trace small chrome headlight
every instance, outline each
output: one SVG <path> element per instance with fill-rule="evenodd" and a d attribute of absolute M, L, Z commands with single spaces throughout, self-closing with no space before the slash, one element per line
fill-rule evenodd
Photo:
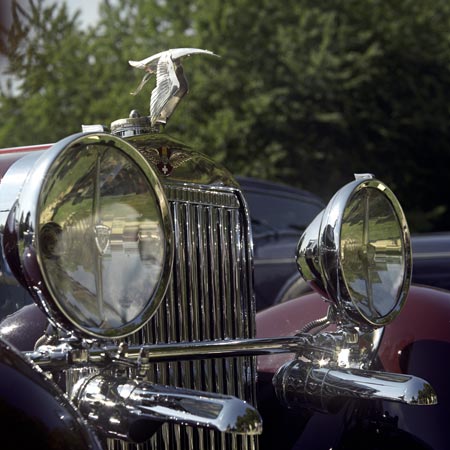
<path fill-rule="evenodd" d="M 171 221 L 167 202 L 158 179 L 149 165 L 134 147 L 119 138 L 105 134 L 74 135 L 56 144 L 37 161 L 30 173 L 13 211 L 18 254 L 26 284 L 51 318 L 65 329 L 75 329 L 90 336 L 115 338 L 130 334 L 145 324 L 159 305 L 165 293 L 173 257 Z"/>
<path fill-rule="evenodd" d="M 387 186 L 376 179 L 363 177 L 345 186 L 335 194 L 326 208 L 311 224 L 300 239 L 297 250 L 297 264 L 302 275 L 310 284 L 338 306 L 341 316 L 355 324 L 381 326 L 391 322 L 400 311 L 404 303 L 409 288 L 411 275 L 411 253 L 409 232 L 406 220 L 398 200 Z"/>

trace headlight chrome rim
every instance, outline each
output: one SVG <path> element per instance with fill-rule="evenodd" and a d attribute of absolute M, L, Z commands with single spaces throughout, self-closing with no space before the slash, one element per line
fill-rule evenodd
<path fill-rule="evenodd" d="M 173 227 L 168 202 L 159 179 L 147 161 L 132 145 L 117 137 L 104 133 L 80 133 L 63 139 L 41 156 L 32 169 L 12 214 L 14 214 L 18 256 L 21 261 L 22 270 L 29 290 L 53 323 L 64 330 L 72 332 L 83 337 L 112 339 L 124 337 L 136 331 L 147 323 L 162 302 L 169 282 L 173 260 Z M 45 229 L 40 219 L 45 201 L 41 197 L 51 181 L 49 174 L 64 155 L 78 147 L 82 152 L 86 146 L 100 145 L 107 149 L 112 148 L 129 164 L 132 169 L 137 171 L 146 183 L 143 197 L 151 195 L 154 199 L 159 219 L 159 229 L 162 237 L 160 247 L 162 254 L 159 260 L 161 266 L 152 289 L 141 305 L 137 306 L 135 315 L 111 326 L 102 327 L 92 323 L 81 323 L 77 315 L 67 309 L 67 303 L 55 292 L 53 276 L 47 272 L 46 267 L 48 260 L 43 253 L 49 246 Z M 100 237 L 98 241 L 97 235 L 91 240 L 101 247 L 96 250 L 102 256 L 102 246 L 106 252 L 109 242 L 101 242 L 102 224 L 94 226 Z M 135 247 L 141 244 L 140 236 L 137 241 L 132 243 Z M 86 245 L 85 241 L 77 245 Z M 142 258 L 141 254 L 135 261 Z M 102 278 L 99 284 L 104 284 Z"/>
<path fill-rule="evenodd" d="M 389 324 L 400 312 L 406 300 L 411 280 L 411 272 L 412 268 L 410 234 L 405 216 L 398 200 L 390 189 L 382 182 L 373 178 L 359 178 L 340 189 L 333 197 L 327 206 L 316 218 L 311 224 L 300 239 L 297 250 L 297 264 L 301 274 L 311 286 L 337 306 L 338 316 L 345 322 L 364 327 L 377 327 Z M 395 302 L 384 313 L 377 315 L 371 314 L 355 300 L 355 296 L 348 278 L 348 271 L 345 265 L 342 246 L 344 218 L 346 210 L 356 196 L 369 191 L 370 189 L 385 199 L 397 221 L 402 253 L 401 257 L 403 266 L 402 275 L 402 280 L 397 290 Z M 376 260 L 376 255 L 371 259 Z"/>

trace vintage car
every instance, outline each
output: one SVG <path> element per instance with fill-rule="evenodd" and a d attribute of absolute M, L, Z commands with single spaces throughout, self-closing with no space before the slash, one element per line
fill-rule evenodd
<path fill-rule="evenodd" d="M 413 272 L 412 279 L 414 283 L 419 284 L 436 287 L 443 289 L 450 290 L 450 233 L 446 232 L 435 232 L 433 233 L 427 233 L 412 235 L 413 265 Z"/>
<path fill-rule="evenodd" d="M 2 428 L 2 448 L 39 449 L 277 449 L 450 448 L 447 426 L 450 402 L 448 391 L 450 293 L 410 287 L 411 269 L 410 237 L 404 214 L 392 191 L 381 181 L 368 174 L 358 175 L 339 191 L 305 231 L 299 241 L 296 262 L 306 281 L 318 292 L 255 314 L 252 229 L 245 196 L 233 176 L 218 164 L 166 134 L 164 126 L 188 87 L 180 59 L 195 54 L 211 54 L 201 49 L 172 49 L 131 64 L 146 71 L 142 85 L 156 72 L 157 83 L 151 97 L 149 117 L 133 110 L 129 117 L 112 122 L 110 130 L 96 124 L 52 144 L 0 151 L 0 298 L 3 316 L 0 323 L 0 409 Z"/>

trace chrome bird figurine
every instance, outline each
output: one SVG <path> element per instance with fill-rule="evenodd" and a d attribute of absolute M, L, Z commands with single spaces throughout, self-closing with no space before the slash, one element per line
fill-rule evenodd
<path fill-rule="evenodd" d="M 147 72 L 135 91 L 130 94 L 137 95 L 155 72 L 156 74 L 156 86 L 151 93 L 150 102 L 150 119 L 152 127 L 157 123 L 165 125 L 180 101 L 188 91 L 188 83 L 181 64 L 182 59 L 193 54 L 201 53 L 215 56 L 219 56 L 210 51 L 194 48 L 177 48 L 164 51 L 139 61 L 129 61 L 129 64 L 134 67 L 145 70 Z"/>

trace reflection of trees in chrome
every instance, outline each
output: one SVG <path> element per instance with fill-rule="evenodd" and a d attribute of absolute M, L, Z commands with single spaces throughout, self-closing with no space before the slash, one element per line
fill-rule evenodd
<path fill-rule="evenodd" d="M 90 197 L 83 189 L 83 183 L 89 183 L 92 187 L 95 174 L 95 168 L 97 155 L 85 147 L 81 148 L 77 147 L 62 154 L 55 164 L 56 170 L 49 174 L 49 179 L 42 194 L 43 204 L 41 215 L 41 221 L 46 222 L 52 220 L 62 224 L 64 223 L 65 219 L 82 206 L 86 209 L 92 208 L 92 194 Z M 71 171 L 66 170 L 67 167 L 71 167 Z"/>
<path fill-rule="evenodd" d="M 185 412 L 196 415 L 206 418 L 214 420 L 218 418 L 224 407 L 222 403 L 218 401 L 213 401 L 209 399 L 202 401 L 201 396 L 195 398 L 185 397 L 178 400 L 174 401 L 172 405 L 174 409 L 178 409 L 183 412 Z"/>
<path fill-rule="evenodd" d="M 152 218 L 158 219 L 158 209 L 154 206 L 156 202 L 152 188 L 144 175 L 136 164 L 121 151 L 113 147 L 89 145 L 66 151 L 61 157 L 54 172 L 50 174 L 42 196 L 44 200 L 41 215 L 41 222 L 55 221 L 62 224 L 70 217 L 80 221 L 87 213 L 92 213 L 92 204 L 94 200 L 96 189 L 99 189 L 102 207 L 107 207 L 110 202 L 116 203 L 123 198 L 128 198 L 127 202 L 131 205 L 140 213 L 147 213 L 151 210 Z M 71 167 L 70 173 L 66 169 L 67 165 Z M 101 165 L 98 171 L 97 164 Z"/>
<path fill-rule="evenodd" d="M 404 259 L 400 226 L 392 206 L 385 196 L 375 189 L 366 189 L 355 194 L 344 213 L 341 231 L 341 247 L 340 256 L 346 284 L 353 299 L 361 310 L 372 316 L 385 315 L 391 311 L 403 280 Z"/>
<path fill-rule="evenodd" d="M 418 403 L 423 405 L 424 404 L 431 405 L 435 404 L 437 400 L 437 396 L 436 393 L 431 385 L 425 382 L 423 388 L 419 390 L 418 395 L 417 401 Z"/>
<path fill-rule="evenodd" d="M 260 419 L 259 415 L 256 410 L 249 408 L 247 408 L 245 414 L 238 417 L 236 421 L 236 429 L 244 430 L 249 431 L 254 431 L 255 425 L 260 423 Z"/>

